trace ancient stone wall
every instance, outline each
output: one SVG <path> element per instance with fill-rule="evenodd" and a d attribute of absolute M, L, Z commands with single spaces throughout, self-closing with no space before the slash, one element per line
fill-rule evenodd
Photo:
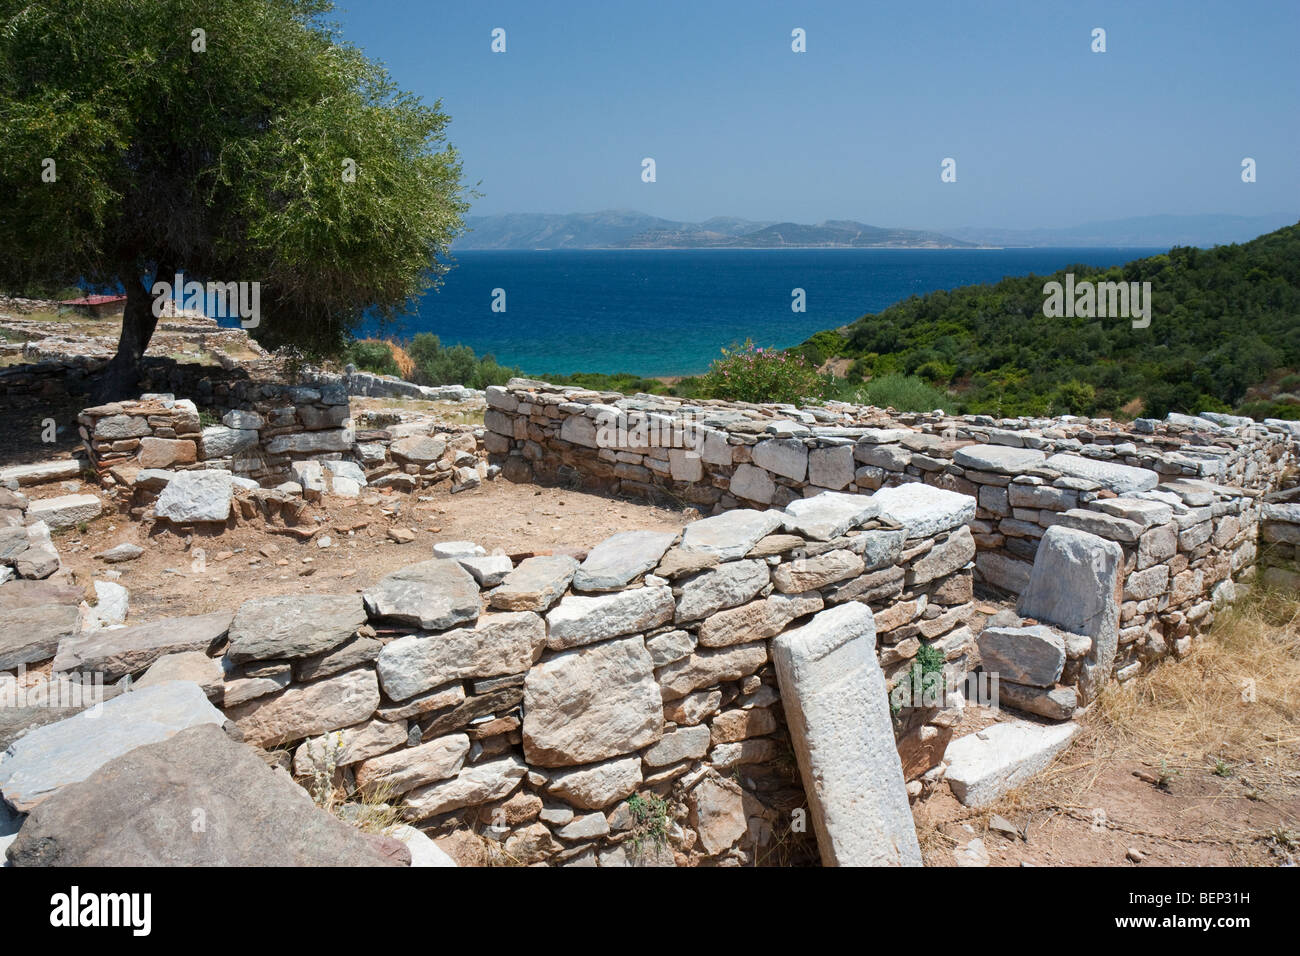
<path fill-rule="evenodd" d="M 353 441 L 347 392 L 338 384 L 289 386 L 243 381 L 232 383 L 222 402 L 233 405 L 218 422 L 203 424 L 198 406 L 190 399 L 176 399 L 170 394 L 145 394 L 141 399 L 86 408 L 78 415 L 80 433 L 92 467 L 102 476 L 128 462 L 141 469 L 220 468 L 256 481 L 286 481 L 293 461 L 351 452 Z"/>
<path fill-rule="evenodd" d="M 866 648 L 875 682 L 899 682 L 925 647 L 957 683 L 964 677 L 971 648 L 972 498 L 920 486 L 867 497 L 830 494 L 761 512 L 742 509 L 687 524 L 681 534 L 625 531 L 593 547 L 582 561 L 556 553 L 512 561 L 466 543 L 437 545 L 434 559 L 393 572 L 363 593 L 251 599 L 236 611 L 76 635 L 60 642 L 54 669 L 161 681 L 183 663 L 251 743 L 292 754 L 292 770 L 310 786 L 314 772 L 341 772 L 350 784 L 404 800 L 407 817 L 434 831 L 488 829 L 508 858 L 519 861 L 611 865 L 664 854 L 632 794 L 664 796 L 673 845 L 694 862 L 736 865 L 767 852 L 796 809 L 807 807 L 772 665 L 771 641 L 799 630 L 815 648 L 823 615 L 852 604 L 851 620 L 825 622 L 831 633 Z M 884 717 L 877 731 L 895 735 L 906 775 L 915 778 L 937 763 L 956 714 L 944 693 Z M 898 761 L 880 766 L 899 780 L 882 798 L 907 806 Z M 834 789 L 817 795 L 818 814 L 841 815 Z M 816 704 L 809 689 L 804 710 L 815 720 Z M 845 863 L 856 858 L 851 844 L 837 851 Z M 858 772 L 874 772 L 867 753 Z M 920 862 L 915 853 L 894 862 Z"/>
<path fill-rule="evenodd" d="M 1190 637 L 1212 623 L 1215 608 L 1235 594 L 1234 579 L 1254 571 L 1260 515 L 1257 497 L 1274 489 L 1295 466 L 1300 445 L 1300 423 L 1246 419 L 1212 414 L 1120 423 L 1076 418 L 995 420 L 986 416 L 904 414 L 834 403 L 810 409 L 616 395 L 514 379 L 507 387 L 488 388 L 485 445 L 508 479 L 578 482 L 617 493 L 669 496 L 718 511 L 739 507 L 775 507 L 828 490 L 868 495 L 877 489 L 921 484 L 973 496 L 978 506 L 971 528 L 977 552 L 975 581 L 995 591 L 1018 595 L 1025 589 L 1042 534 L 1055 524 L 1080 529 L 1118 543 L 1124 552 L 1120 650 L 1114 659 L 1115 676 L 1126 680 L 1147 664 L 1190 648 Z"/>

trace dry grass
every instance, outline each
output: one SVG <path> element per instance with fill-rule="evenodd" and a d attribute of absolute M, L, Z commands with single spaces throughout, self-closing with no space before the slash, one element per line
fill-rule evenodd
<path fill-rule="evenodd" d="M 366 338 L 358 341 L 364 344 L 379 344 L 387 347 L 399 370 L 399 377 L 409 382 L 416 367 L 414 360 L 399 343 L 391 339 Z"/>
<path fill-rule="evenodd" d="M 1182 771 L 1212 768 L 1218 763 L 1257 770 L 1261 788 L 1281 784 L 1293 789 L 1300 780 L 1297 746 L 1300 742 L 1300 595 L 1256 588 L 1217 619 L 1208 635 L 1196 642 L 1192 653 L 1184 662 L 1168 662 L 1126 686 L 1103 695 L 1098 703 L 1099 731 L 1118 755 L 1136 758 L 1151 767 Z"/>
<path fill-rule="evenodd" d="M 992 805 L 941 819 L 918 820 L 918 836 L 926 859 L 948 859 L 951 848 L 968 838 L 955 839 L 942 829 L 953 822 L 968 821 L 981 833 L 994 813 L 1038 830 L 1051 817 L 1064 816 L 1087 823 L 1098 800 L 1099 777 L 1118 766 L 1140 766 L 1152 794 L 1163 781 L 1181 789 L 1199 779 L 1236 777 L 1244 794 L 1279 811 L 1283 820 L 1289 820 L 1300 792 L 1300 594 L 1255 588 L 1218 617 L 1210 631 L 1194 643 L 1192 652 L 1184 661 L 1168 660 L 1121 686 L 1110 686 L 1084 718 L 1074 743 L 1046 771 Z M 1227 814 L 1198 831 L 1182 830 L 1184 846 L 1202 841 L 1244 848 L 1269 837 Z M 1147 831 L 1120 826 L 1133 835 Z M 1161 821 L 1176 829 L 1177 819 Z"/>

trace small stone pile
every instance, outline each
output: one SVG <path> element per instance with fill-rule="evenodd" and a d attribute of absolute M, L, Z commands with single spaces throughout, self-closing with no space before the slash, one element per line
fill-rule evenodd
<path fill-rule="evenodd" d="M 346 390 L 330 384 L 323 387 L 258 385 L 252 407 L 225 411 L 220 424 L 202 425 L 198 408 L 191 399 L 176 399 L 170 394 L 146 394 L 138 401 L 113 403 L 82 410 L 78 420 L 91 464 L 107 485 L 129 477 L 133 469 L 224 469 L 258 481 L 286 479 L 293 461 L 325 454 L 339 455 L 350 451 L 353 443 Z"/>

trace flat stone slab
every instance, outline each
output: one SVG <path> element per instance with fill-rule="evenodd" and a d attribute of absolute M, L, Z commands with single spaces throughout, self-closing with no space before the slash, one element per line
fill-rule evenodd
<path fill-rule="evenodd" d="M 380 690 L 374 671 L 359 668 L 306 684 L 293 685 L 277 694 L 269 694 L 226 708 L 228 717 L 238 725 L 246 742 L 266 748 L 349 727 L 369 718 L 380 704 Z"/>
<path fill-rule="evenodd" d="M 209 652 L 227 635 L 233 616 L 229 610 L 202 615 L 165 619 L 120 629 L 91 631 L 73 635 L 61 641 L 53 665 L 54 672 L 74 671 L 102 673 L 105 681 L 114 681 L 124 676 L 142 672 L 163 656 L 190 651 Z"/>
<path fill-rule="evenodd" d="M 640 530 L 618 532 L 594 547 L 574 574 L 573 585 L 576 590 L 599 592 L 619 590 L 654 568 L 677 536 L 671 533 Z"/>
<path fill-rule="evenodd" d="M 16 481 L 21 486 L 25 486 L 79 478 L 82 466 L 81 462 L 75 459 L 67 459 L 7 467 L 0 470 L 0 484 Z"/>
<path fill-rule="evenodd" d="M 365 605 L 371 617 L 414 625 L 431 630 L 439 630 L 475 620 L 481 609 L 479 586 L 473 577 L 455 560 L 437 558 L 403 568 L 384 577 L 377 584 L 362 592 Z"/>
<path fill-rule="evenodd" d="M 1047 455 L 1040 450 L 989 444 L 978 444 L 957 448 L 953 454 L 953 461 L 964 468 L 1003 474 L 1018 474 L 1043 463 Z"/>
<path fill-rule="evenodd" d="M 0 587 L 0 611 L 22 608 L 30 608 L 56 604 L 78 605 L 85 598 L 83 588 L 71 584 L 45 580 L 13 580 Z"/>
<path fill-rule="evenodd" d="M 67 719 L 35 729 L 12 743 L 0 764 L 0 794 L 13 808 L 26 813 L 68 785 L 84 780 L 109 761 L 140 746 L 160 742 L 189 727 L 210 722 L 220 728 L 226 717 L 210 703 L 197 683 L 172 681 L 122 694 Z"/>
<path fill-rule="evenodd" d="M 1044 465 L 1067 476 L 1091 480 L 1118 494 L 1153 490 L 1162 479 L 1155 471 L 1116 463 L 1081 457 L 1064 453 L 1058 453 L 1046 459 Z"/>
<path fill-rule="evenodd" d="M 1046 726 L 1017 720 L 994 724 L 985 730 L 957 739 L 949 744 L 944 758 L 948 765 L 946 778 L 955 796 L 965 805 L 976 807 L 989 804 L 1010 790 L 1046 769 L 1057 755 L 1066 748 L 1080 727 L 1073 723 Z"/>
<path fill-rule="evenodd" d="M 517 788 L 528 771 L 527 765 L 515 755 L 510 754 L 500 758 L 466 766 L 455 777 L 418 788 L 406 794 L 403 811 L 405 818 L 416 821 L 461 808 L 507 797 Z"/>
<path fill-rule="evenodd" d="M 8 670 L 22 665 L 50 659 L 55 656 L 60 642 L 79 632 L 81 616 L 77 605 L 53 605 L 0 609 L 0 670 Z"/>
<path fill-rule="evenodd" d="M 230 644 L 227 655 L 233 664 L 255 660 L 295 659 L 308 657 L 328 651 L 348 640 L 367 619 L 364 605 L 359 595 L 295 595 L 257 598 L 245 602 L 235 614 L 229 630 Z"/>
<path fill-rule="evenodd" d="M 722 562 L 742 557 L 749 552 L 760 539 L 770 534 L 782 525 L 783 512 L 738 509 L 687 524 L 683 531 L 680 549 L 687 552 L 701 552 L 714 555 Z"/>
<path fill-rule="evenodd" d="M 815 540 L 826 541 L 839 536 L 876 516 L 881 508 L 879 502 L 870 497 L 832 492 L 824 492 L 809 498 L 800 499 L 789 504 L 784 511 L 783 526 L 786 531 Z"/>
<path fill-rule="evenodd" d="M 403 701 L 425 691 L 459 680 L 525 673 L 531 665 L 534 648 L 542 646 L 547 638 L 543 619 L 533 612 L 491 613 L 478 618 L 474 626 L 459 628 L 436 635 L 409 635 L 387 643 L 378 656 L 377 672 L 385 693 L 394 701 Z"/>
<path fill-rule="evenodd" d="M 203 723 L 103 762 L 86 780 L 63 787 L 34 810 L 8 851 L 16 866 L 103 867 L 142 866 L 394 866 L 397 862 L 383 854 L 371 837 L 316 807 L 305 790 L 266 765 L 251 748 L 229 739 L 219 727 Z"/>
<path fill-rule="evenodd" d="M 824 866 L 923 865 L 893 732 L 884 677 L 876 658 L 874 618 L 868 606 L 852 602 L 819 612 L 807 625 L 785 632 L 770 642 L 786 717 L 809 804 Z"/>
<path fill-rule="evenodd" d="M 188 522 L 226 521 L 230 513 L 233 482 L 230 472 L 215 471 L 185 471 L 176 473 L 163 490 L 154 506 L 155 516 L 179 523 Z"/>
<path fill-rule="evenodd" d="M 1051 687 L 1060 678 L 1066 658 L 1066 653 L 1063 639 L 1043 624 L 1023 627 L 988 627 L 979 636 L 977 642 L 985 672 L 998 674 L 1000 679 L 1038 687 Z"/>
<path fill-rule="evenodd" d="M 61 496 L 34 500 L 28 505 L 27 516 L 29 521 L 41 520 L 51 529 L 56 530 L 73 526 L 92 520 L 103 511 L 103 502 L 94 494 L 73 494 Z"/>
<path fill-rule="evenodd" d="M 548 630 L 547 646 L 553 650 L 562 650 L 636 632 L 643 632 L 672 620 L 675 612 L 675 602 L 671 589 L 663 586 L 638 588 L 596 596 L 568 595 L 547 614 Z"/>
<path fill-rule="evenodd" d="M 878 490 L 870 498 L 879 505 L 880 515 L 906 528 L 908 538 L 930 537 L 968 523 L 975 518 L 976 498 L 917 482 Z"/>
<path fill-rule="evenodd" d="M 489 602 L 492 607 L 505 610 L 522 611 L 545 611 L 558 601 L 567 589 L 578 567 L 578 561 L 566 555 L 544 555 L 527 558 L 505 577 L 500 586 L 489 594 Z"/>

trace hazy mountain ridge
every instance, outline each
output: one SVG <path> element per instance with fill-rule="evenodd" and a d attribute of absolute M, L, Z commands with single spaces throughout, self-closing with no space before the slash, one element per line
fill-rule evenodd
<path fill-rule="evenodd" d="M 667 220 L 634 211 L 611 211 L 579 214 L 513 214 L 467 218 L 468 233 L 457 241 L 454 248 L 468 250 L 507 249 L 759 248 L 965 248 L 979 245 L 931 231 L 883 228 L 847 220 L 833 220 L 814 225 L 786 222 L 754 221 L 733 217 L 716 217 L 697 223 Z"/>
<path fill-rule="evenodd" d="M 1300 215 L 1241 216 L 1216 214 L 1146 216 L 1086 223 L 1070 227 L 1025 229 L 962 227 L 943 231 L 883 228 L 849 220 L 830 220 L 814 225 L 719 216 L 696 223 L 669 220 L 630 210 L 609 210 L 592 213 L 564 214 L 514 214 L 467 217 L 469 232 L 455 243 L 456 250 L 723 248 L 967 248 L 990 247 L 1139 247 L 1210 246 L 1243 242 L 1295 222 Z"/>

